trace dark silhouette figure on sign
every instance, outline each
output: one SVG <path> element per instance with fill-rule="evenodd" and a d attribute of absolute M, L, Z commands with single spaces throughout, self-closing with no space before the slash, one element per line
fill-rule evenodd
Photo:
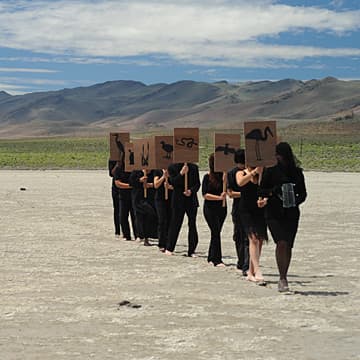
<path fill-rule="evenodd" d="M 226 143 L 225 146 L 218 146 L 216 147 L 215 152 L 223 152 L 225 156 L 226 155 L 233 154 L 235 153 L 235 149 L 230 147 L 228 143 Z"/>
<path fill-rule="evenodd" d="M 160 141 L 161 146 L 162 144 L 162 149 L 166 152 L 166 156 L 165 154 L 164 158 L 169 159 L 171 159 L 171 154 L 173 151 L 173 146 L 172 144 L 168 144 L 164 142 L 166 141 Z"/>
<path fill-rule="evenodd" d="M 134 163 L 134 150 L 133 152 L 130 148 L 128 151 L 129 151 L 129 163 L 130 165 L 134 165 L 135 161 Z"/>
<path fill-rule="evenodd" d="M 149 143 L 147 143 L 147 154 L 145 154 L 145 146 L 143 143 L 142 149 L 142 153 L 141 160 L 142 166 L 148 166 L 149 164 Z"/>
<path fill-rule="evenodd" d="M 176 139 L 176 141 L 177 145 L 181 146 L 185 146 L 189 148 L 191 148 L 195 145 L 197 145 L 194 138 L 190 138 L 184 137 L 179 140 L 180 139 Z"/>
<path fill-rule="evenodd" d="M 120 139 L 118 134 L 116 134 L 115 137 L 115 141 L 120 154 L 122 155 L 126 152 L 125 151 L 124 147 Z"/>
<path fill-rule="evenodd" d="M 264 130 L 264 134 L 263 135 L 261 129 L 254 129 L 247 133 L 245 137 L 247 139 L 255 140 L 255 149 L 256 157 L 257 161 L 258 161 L 262 160 L 261 155 L 259 142 L 261 141 L 265 142 L 268 138 L 268 134 L 270 134 L 272 138 L 274 136 L 270 128 L 270 127 L 267 126 Z"/>

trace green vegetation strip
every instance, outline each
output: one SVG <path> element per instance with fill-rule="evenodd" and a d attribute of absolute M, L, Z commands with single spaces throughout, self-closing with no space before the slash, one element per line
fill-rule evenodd
<path fill-rule="evenodd" d="M 0 140 L 0 169 L 106 169 L 109 153 L 108 137 L 100 138 L 55 138 L 24 140 Z M 283 137 L 282 141 L 288 141 L 292 146 L 295 153 L 305 170 L 330 171 L 343 171 L 360 172 L 360 136 L 328 135 L 323 135 L 291 136 L 287 138 Z M 200 146 L 200 169 L 207 169 L 207 157 L 213 150 L 213 136 L 211 131 L 201 133 Z"/>

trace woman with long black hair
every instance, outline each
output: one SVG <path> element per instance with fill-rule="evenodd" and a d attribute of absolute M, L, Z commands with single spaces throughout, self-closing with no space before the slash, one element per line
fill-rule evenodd
<path fill-rule="evenodd" d="M 223 202 L 226 198 L 226 191 L 223 191 L 224 174 L 221 172 L 214 172 L 214 154 L 212 153 L 209 157 L 209 173 L 204 176 L 202 183 L 202 193 L 205 200 L 204 202 L 203 211 L 205 219 L 211 231 L 211 236 L 208 253 L 208 257 L 207 259 L 209 263 L 217 267 L 223 267 L 225 266 L 222 260 L 221 241 L 221 232 L 227 213 L 226 202 L 224 207 Z"/>
<path fill-rule="evenodd" d="M 277 163 L 274 167 L 266 168 L 262 177 L 260 189 L 260 195 L 264 196 L 265 218 L 273 239 L 276 244 L 276 260 L 280 277 L 278 285 L 278 291 L 284 292 L 289 290 L 287 277 L 288 269 L 290 264 L 295 237 L 297 232 L 300 215 L 299 205 L 304 202 L 307 196 L 305 182 L 302 169 L 300 168 L 289 144 L 285 142 L 281 142 L 276 147 L 276 153 Z"/>

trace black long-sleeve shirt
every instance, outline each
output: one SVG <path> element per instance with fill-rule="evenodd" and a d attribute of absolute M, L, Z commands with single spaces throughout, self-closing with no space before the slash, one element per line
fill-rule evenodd
<path fill-rule="evenodd" d="M 196 164 L 190 163 L 187 164 L 189 169 L 188 174 L 188 189 L 191 190 L 191 195 L 188 197 L 183 194 L 185 187 L 185 176 L 181 175 L 180 172 L 184 164 L 182 163 L 176 163 L 170 165 L 168 169 L 169 175 L 169 182 L 174 188 L 172 196 L 172 203 L 173 207 L 183 207 L 191 205 L 198 207 L 199 205 L 197 194 L 201 186 L 198 167 Z"/>

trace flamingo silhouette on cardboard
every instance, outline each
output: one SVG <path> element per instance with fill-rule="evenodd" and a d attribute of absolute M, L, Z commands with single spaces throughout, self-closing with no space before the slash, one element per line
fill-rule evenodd
<path fill-rule="evenodd" d="M 262 160 L 260 148 L 260 141 L 265 142 L 267 141 L 268 137 L 268 135 L 271 135 L 271 137 L 275 137 L 274 136 L 269 126 L 266 126 L 263 133 L 262 133 L 261 129 L 256 128 L 252 130 L 244 136 L 247 139 L 255 140 L 255 150 L 257 162 Z"/>

